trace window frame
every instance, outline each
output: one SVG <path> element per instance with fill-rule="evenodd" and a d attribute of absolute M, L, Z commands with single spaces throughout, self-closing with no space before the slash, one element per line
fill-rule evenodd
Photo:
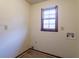
<path fill-rule="evenodd" d="M 58 32 L 58 6 L 54 6 L 56 7 L 47 8 L 43 9 L 42 7 L 41 11 L 41 31 L 54 32 Z M 56 18 L 55 25 L 55 29 L 44 29 L 43 24 L 44 26 L 44 20 L 43 22 L 44 18 L 43 20 L 43 14 L 44 10 L 50 10 L 51 9 L 56 9 Z"/>

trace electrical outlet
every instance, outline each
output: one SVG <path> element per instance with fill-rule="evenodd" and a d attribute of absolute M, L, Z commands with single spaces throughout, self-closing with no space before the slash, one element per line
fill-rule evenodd
<path fill-rule="evenodd" d="M 9 29 L 8 28 L 7 24 L 6 26 L 5 24 L 5 30 Z"/>
<path fill-rule="evenodd" d="M 35 44 L 37 44 L 37 41 L 35 41 Z"/>
<path fill-rule="evenodd" d="M 62 25 L 61 27 L 61 31 L 64 31 L 64 27 Z"/>

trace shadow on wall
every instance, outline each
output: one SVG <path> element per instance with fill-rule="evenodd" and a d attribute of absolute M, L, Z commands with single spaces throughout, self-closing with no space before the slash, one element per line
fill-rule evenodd
<path fill-rule="evenodd" d="M 0 37 L 1 40 L 2 40 L 2 42 L 0 42 L 1 44 L 0 44 L 0 57 L 15 57 L 15 54 L 19 53 L 18 54 L 20 53 L 23 52 L 22 50 L 27 48 L 26 48 L 28 43 L 27 42 L 28 40 L 26 40 L 27 39 L 27 34 L 26 34 L 27 32 L 25 32 L 26 30 L 23 29 L 17 29 L 17 30 L 14 30 L 10 32 L 9 31 L 4 33 L 4 32 L 2 37 Z M 26 43 L 26 45 L 25 45 L 26 47 L 24 48 L 24 45 Z M 26 36 L 26 39 L 25 39 Z M 26 42 L 24 43 L 24 42 Z M 2 34 L 2 33 L 1 33 Z M 16 52 L 16 53 L 15 53 Z"/>
<path fill-rule="evenodd" d="M 28 17 L 29 13 L 28 14 L 29 10 L 29 5 L 27 2 L 26 4 L 24 0 L 9 0 L 5 1 L 7 0 L 3 1 L 5 0 L 0 0 L 0 9 L 1 7 L 0 14 L 0 24 L 3 25 L 7 25 L 8 29 L 7 27 L 7 30 L 1 31 L 1 27 L 0 30 L 0 58 L 17 57 L 16 56 L 21 53 L 25 50 L 29 48 L 29 44 L 31 43 L 29 43 L 30 41 L 28 37 L 29 37 L 28 30 L 28 21 L 29 15 Z"/>

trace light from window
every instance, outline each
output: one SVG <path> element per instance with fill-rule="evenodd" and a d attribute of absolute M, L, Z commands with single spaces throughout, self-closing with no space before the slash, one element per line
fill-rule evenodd
<path fill-rule="evenodd" d="M 50 31 L 57 32 L 58 30 L 58 7 L 57 6 L 52 8 L 41 9 L 42 14 L 41 17 L 42 18 L 41 21 L 42 25 L 41 26 L 41 30 L 44 31 Z"/>

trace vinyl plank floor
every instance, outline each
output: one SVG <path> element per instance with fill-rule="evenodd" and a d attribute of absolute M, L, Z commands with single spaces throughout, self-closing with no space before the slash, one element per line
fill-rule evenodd
<path fill-rule="evenodd" d="M 56 58 L 56 57 L 48 55 L 49 54 L 45 54 L 31 49 L 29 50 L 20 56 L 19 58 Z"/>

